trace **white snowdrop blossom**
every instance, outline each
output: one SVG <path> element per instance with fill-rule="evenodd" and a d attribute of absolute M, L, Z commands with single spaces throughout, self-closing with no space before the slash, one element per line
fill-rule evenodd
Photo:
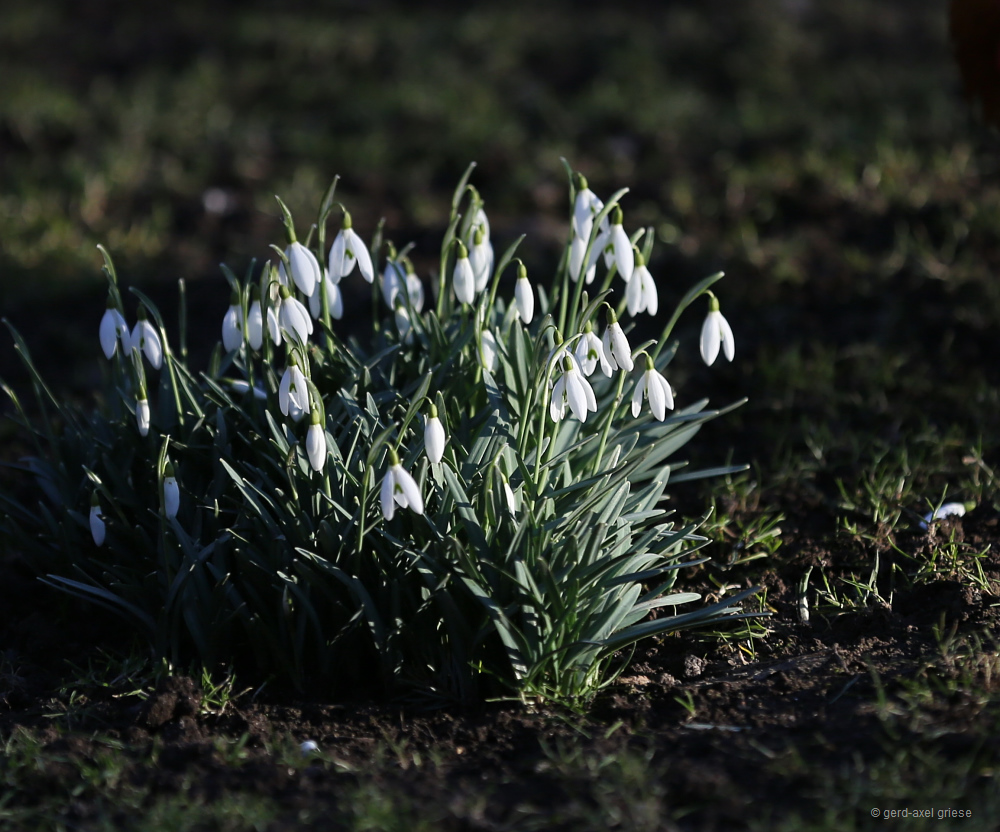
<path fill-rule="evenodd" d="M 410 344 L 413 340 L 412 323 L 408 311 L 402 298 L 397 298 L 394 314 L 395 324 L 401 340 L 406 344 Z"/>
<path fill-rule="evenodd" d="M 432 403 L 430 409 L 430 415 L 424 417 L 424 442 L 425 452 L 429 461 L 433 463 L 439 463 L 443 457 L 446 440 L 444 428 L 439 418 L 436 405 Z"/>
<path fill-rule="evenodd" d="M 89 522 L 90 528 L 95 545 L 99 547 L 102 546 L 105 540 L 106 532 L 105 524 L 102 511 L 97 494 L 98 493 L 94 492 L 91 499 L 91 506 L 89 518 Z"/>
<path fill-rule="evenodd" d="M 318 286 L 316 291 L 309 299 L 309 308 L 312 318 L 318 320 L 322 317 L 322 289 L 325 284 L 327 300 L 327 307 L 331 317 L 338 320 L 342 319 L 344 310 L 342 294 L 338 284 L 327 275 Z"/>
<path fill-rule="evenodd" d="M 581 174 L 577 174 L 577 193 L 575 201 L 572 222 L 572 229 L 574 237 L 581 240 L 585 243 L 590 237 L 592 231 L 594 219 L 604 207 L 604 203 L 589 189 L 587 181 Z"/>
<path fill-rule="evenodd" d="M 116 351 L 119 340 L 123 345 L 123 349 L 126 349 L 130 339 L 128 326 L 124 317 L 112 304 L 112 300 L 109 298 L 107 307 L 100 323 L 99 336 L 102 348 L 107 358 L 111 359 Z"/>
<path fill-rule="evenodd" d="M 567 355 L 561 361 L 564 370 L 552 389 L 550 405 L 550 417 L 557 422 L 562 420 L 565 416 L 567 405 L 580 422 L 585 422 L 589 411 L 596 412 L 597 406 L 595 394 L 590 384 L 580 371 L 575 361 Z"/>
<path fill-rule="evenodd" d="M 313 333 L 313 323 L 304 305 L 291 295 L 287 287 L 282 286 L 278 289 L 280 297 L 277 318 L 278 328 L 283 331 L 288 337 L 302 345 L 306 343 L 309 334 Z M 280 344 L 280 337 L 274 339 L 276 344 Z"/>
<path fill-rule="evenodd" d="M 919 524 L 920 529 L 926 530 L 931 522 L 953 516 L 960 517 L 965 515 L 967 511 L 967 505 L 962 503 L 954 502 L 950 502 L 941 505 L 932 512 L 926 514 L 923 519 Z M 970 504 L 972 508 L 975 504 Z"/>
<path fill-rule="evenodd" d="M 297 288 L 305 295 L 311 297 L 316 290 L 321 274 L 320 266 L 314 254 L 304 245 L 296 241 L 289 244 L 285 251 L 291 271 L 291 276 Z"/>
<path fill-rule="evenodd" d="M 242 310 L 238 293 L 234 291 L 231 297 L 231 303 L 223 319 L 222 328 L 222 339 L 224 348 L 228 352 L 234 352 L 239 350 L 243 343 Z"/>
<path fill-rule="evenodd" d="M 709 304 L 709 312 L 703 324 L 700 341 L 700 349 L 702 358 L 707 365 L 712 365 L 718 356 L 721 348 L 727 360 L 732 362 L 735 352 L 735 344 L 732 329 L 719 310 L 719 303 L 716 297 L 710 293 Z"/>
<path fill-rule="evenodd" d="M 248 311 L 247 322 L 247 335 L 251 348 L 255 350 L 260 350 L 263 343 L 263 319 L 261 305 L 259 299 L 254 299 L 251 303 Z"/>
<path fill-rule="evenodd" d="M 175 519 L 178 512 L 180 500 L 179 489 L 172 463 L 168 461 L 165 467 L 163 483 L 163 496 L 165 516 L 169 519 Z"/>
<path fill-rule="evenodd" d="M 491 373 L 495 371 L 497 360 L 497 353 L 498 349 L 496 339 L 490 330 L 483 330 L 481 334 L 480 360 L 483 367 Z"/>
<path fill-rule="evenodd" d="M 602 341 L 606 355 L 613 369 L 621 368 L 630 372 L 634 369 L 634 365 L 631 355 L 631 349 L 627 339 L 613 312 L 609 310 L 609 323 L 604 333 Z"/>
<path fill-rule="evenodd" d="M 139 313 L 139 318 L 132 331 L 129 341 L 129 349 L 142 352 L 151 366 L 156 369 L 161 369 L 163 354 L 163 349 L 160 337 L 156 330 L 146 319 L 144 311 L 140 306 Z"/>
<path fill-rule="evenodd" d="M 365 280 L 369 283 L 374 282 L 374 272 L 371 257 L 367 248 L 357 233 L 353 230 L 351 215 L 345 210 L 342 228 L 335 238 L 329 253 L 329 272 L 331 279 L 337 282 L 351 273 L 356 263 Z"/>
<path fill-rule="evenodd" d="M 298 422 L 309 409 L 309 393 L 306 378 L 294 360 L 292 364 L 286 368 L 280 382 L 278 391 L 279 407 L 283 415 L 288 416 L 294 421 Z"/>
<path fill-rule="evenodd" d="M 314 740 L 306 740 L 301 743 L 300 748 L 300 752 L 304 757 L 319 752 L 319 746 Z"/>
<path fill-rule="evenodd" d="M 425 300 L 423 285 L 419 278 L 412 270 L 409 261 L 404 259 L 399 261 L 388 261 L 382 276 L 382 292 L 386 305 L 395 309 L 395 302 L 397 297 L 402 296 L 416 312 L 422 311 Z"/>
<path fill-rule="evenodd" d="M 148 400 L 143 393 L 136 403 L 136 418 L 139 431 L 141 436 L 147 436 L 150 425 L 150 409 Z"/>
<path fill-rule="evenodd" d="M 622 213 L 620 207 L 616 205 L 613 210 L 611 216 L 610 236 L 608 243 L 611 248 L 611 255 L 620 275 L 626 283 L 630 281 L 634 267 L 634 260 L 632 244 L 622 226 Z"/>
<path fill-rule="evenodd" d="M 311 423 L 306 436 L 306 453 L 313 471 L 320 472 L 324 466 L 327 454 L 327 447 L 324 428 L 320 423 L 320 415 L 318 409 L 313 408 L 311 412 Z"/>
<path fill-rule="evenodd" d="M 666 416 L 666 409 L 673 409 L 674 405 L 672 392 L 669 384 L 663 376 L 655 370 L 652 360 L 647 354 L 646 361 L 646 369 L 636 386 L 633 394 L 631 408 L 633 417 L 637 417 L 640 411 L 643 398 L 648 398 L 650 408 L 655 418 L 662 422 Z"/>
<path fill-rule="evenodd" d="M 527 273 L 523 264 L 519 264 L 518 275 L 515 287 L 515 300 L 518 311 L 522 321 L 526 325 L 530 324 L 533 317 L 534 307 L 534 298 L 531 286 L 527 278 Z"/>
<path fill-rule="evenodd" d="M 384 477 L 380 493 L 381 506 L 383 515 L 386 520 L 392 520 L 397 504 L 403 508 L 409 508 L 418 514 L 423 514 L 424 508 L 422 497 L 418 486 L 414 479 L 402 466 L 396 451 L 389 448 L 389 468 Z"/>
<path fill-rule="evenodd" d="M 572 280 L 578 282 L 583 271 L 584 259 L 587 248 L 588 240 L 574 236 L 570 246 L 569 273 Z M 592 283 L 596 275 L 596 264 L 597 254 L 601 249 L 600 238 L 594 242 L 591 256 L 588 261 L 584 280 L 586 284 Z"/>
<path fill-rule="evenodd" d="M 453 286 L 456 298 L 462 303 L 472 304 L 475 296 L 475 278 L 472 266 L 469 260 L 468 251 L 464 244 L 460 241 L 456 243 L 458 252 L 453 273 Z"/>
<path fill-rule="evenodd" d="M 588 377 L 592 375 L 599 364 L 604 375 L 610 377 L 613 372 L 613 367 L 607 356 L 603 342 L 593 331 L 589 323 L 585 331 L 579 339 L 574 353 L 583 373 Z"/>
<path fill-rule="evenodd" d="M 494 262 L 494 251 L 491 243 L 483 226 L 477 226 L 472 237 L 472 244 L 470 248 L 469 259 L 473 274 L 476 293 L 481 293 L 487 286 Z"/>
<path fill-rule="evenodd" d="M 644 311 L 651 315 L 656 315 L 658 308 L 658 296 L 655 283 L 645 264 L 642 254 L 636 254 L 634 268 L 626 290 L 626 298 L 629 314 L 633 317 Z"/>

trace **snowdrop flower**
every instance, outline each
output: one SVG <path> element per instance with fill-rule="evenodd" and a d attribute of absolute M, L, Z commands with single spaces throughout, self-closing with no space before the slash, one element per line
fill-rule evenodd
<path fill-rule="evenodd" d="M 623 215 L 620 207 L 616 205 L 611 214 L 610 236 L 608 243 L 611 248 L 611 254 L 621 276 L 626 283 L 630 281 L 634 267 L 634 261 L 632 245 L 622 226 Z"/>
<path fill-rule="evenodd" d="M 143 352 L 149 364 L 155 369 L 159 369 L 162 365 L 163 351 L 161 340 L 155 328 L 148 322 L 144 309 L 140 307 L 138 313 L 138 320 L 132 331 L 129 341 L 129 349 Z"/>
<path fill-rule="evenodd" d="M 140 390 L 140 397 L 137 401 L 136 406 L 136 419 L 140 435 L 145 437 L 148 433 L 150 425 L 150 407 L 144 390 Z"/>
<path fill-rule="evenodd" d="M 322 470 L 327 456 L 327 447 L 324 428 L 320 423 L 320 415 L 317 408 L 313 408 L 311 412 L 311 423 L 306 436 L 306 450 L 310 464 L 314 471 L 318 472 Z"/>
<path fill-rule="evenodd" d="M 306 740 L 300 744 L 300 753 L 305 757 L 318 752 L 319 748 L 318 744 L 312 740 Z"/>
<path fill-rule="evenodd" d="M 255 286 L 251 291 L 252 300 L 248 311 L 247 322 L 247 335 L 251 348 L 258 352 L 261 348 L 263 343 L 263 318 L 260 300 L 256 296 L 258 293 Z M 269 319 L 271 316 L 271 310 L 269 310 Z"/>
<path fill-rule="evenodd" d="M 327 275 L 320 280 L 324 281 L 318 284 L 316 292 L 309 299 L 309 308 L 312 318 L 319 320 L 322 316 L 322 288 L 325 284 L 327 299 L 327 308 L 332 318 L 339 320 L 343 317 L 343 300 L 341 291 L 338 284 Z"/>
<path fill-rule="evenodd" d="M 716 359 L 721 347 L 728 361 L 733 360 L 735 350 L 734 337 L 730 326 L 719 310 L 719 303 L 715 295 L 709 292 L 709 312 L 702 327 L 700 343 L 701 356 L 707 365 L 711 365 Z"/>
<path fill-rule="evenodd" d="M 965 515 L 968 508 L 974 508 L 975 504 L 966 504 L 955 502 L 950 502 L 942 505 L 933 511 L 925 515 L 922 522 L 918 523 L 921 529 L 926 530 L 931 522 L 952 516 L 961 517 Z"/>
<path fill-rule="evenodd" d="M 493 247 L 488 238 L 488 231 L 484 231 L 484 226 L 480 225 L 476 227 L 472 237 L 472 244 L 469 256 L 475 283 L 475 292 L 480 293 L 486 288 L 493 267 L 494 257 Z"/>
<path fill-rule="evenodd" d="M 496 340 L 491 331 L 484 329 L 481 334 L 480 360 L 483 367 L 491 373 L 495 370 L 497 359 L 497 353 L 498 349 Z"/>
<path fill-rule="evenodd" d="M 356 263 L 365 280 L 371 284 L 375 278 L 371 258 L 367 248 L 357 233 L 352 229 L 352 217 L 345 209 L 342 228 L 334 240 L 329 253 L 329 269 L 330 277 L 336 282 L 350 274 Z"/>
<path fill-rule="evenodd" d="M 631 349 L 627 339 L 623 332 L 615 314 L 609 307 L 608 314 L 609 322 L 602 339 L 605 353 L 612 368 L 616 370 L 620 367 L 629 372 L 633 370 L 634 364 L 631 355 Z"/>
<path fill-rule="evenodd" d="M 516 497 L 512 489 L 506 476 L 501 473 L 505 500 L 509 512 L 512 518 L 516 516 L 517 507 L 516 502 Z"/>
<path fill-rule="evenodd" d="M 604 207 L 603 203 L 589 188 L 586 178 L 582 174 L 576 173 L 576 181 L 577 193 L 575 201 L 572 222 L 573 238 L 582 240 L 585 246 L 591 235 L 594 219 Z"/>
<path fill-rule="evenodd" d="M 578 282 L 584 270 L 584 258 L 587 249 L 588 239 L 574 237 L 571 243 L 569 264 L 570 276 L 574 282 Z M 593 283 L 596 273 L 596 265 L 597 253 L 601 251 L 601 238 L 599 237 L 594 243 L 591 256 L 587 265 L 585 276 L 585 284 Z"/>
<path fill-rule="evenodd" d="M 403 469 L 396 451 L 390 447 L 388 452 L 389 466 L 382 483 L 380 495 L 382 512 L 386 520 L 390 520 L 394 517 L 396 503 L 404 508 L 409 508 L 418 514 L 423 514 L 424 506 L 418 485 L 410 474 Z"/>
<path fill-rule="evenodd" d="M 163 490 L 164 509 L 167 519 L 175 519 L 178 512 L 180 497 L 178 484 L 176 480 L 172 463 L 168 461 L 164 469 Z"/>
<path fill-rule="evenodd" d="M 286 335 L 301 344 L 305 344 L 309 336 L 313 331 L 312 321 L 306 309 L 302 303 L 293 297 L 287 287 L 281 286 L 279 290 L 280 298 L 277 316 L 277 322 Z M 275 342 L 280 344 L 280 338 L 276 338 Z"/>
<path fill-rule="evenodd" d="M 316 290 L 321 274 L 320 266 L 314 254 L 306 246 L 294 240 L 288 246 L 285 251 L 291 271 L 291 277 L 298 289 L 305 295 L 311 297 Z"/>
<path fill-rule="evenodd" d="M 424 417 L 424 440 L 425 452 L 430 462 L 439 463 L 442 459 L 446 441 L 445 431 L 439 418 L 436 405 L 432 402 L 430 406 L 430 415 Z"/>
<path fill-rule="evenodd" d="M 648 398 L 651 410 L 655 418 L 660 421 L 664 421 L 666 414 L 666 409 L 673 409 L 674 405 L 672 392 L 669 384 L 663 376 L 655 370 L 652 359 L 646 355 L 646 369 L 636 386 L 633 393 L 631 409 L 633 417 L 637 417 L 641 409 L 641 404 L 644 397 Z"/>
<path fill-rule="evenodd" d="M 470 188 L 473 192 L 476 203 L 478 203 L 476 209 L 470 228 L 473 230 L 470 234 L 470 240 L 474 235 L 474 229 L 481 229 L 486 240 L 489 241 L 491 232 L 489 221 L 478 193 L 474 188 Z"/>
<path fill-rule="evenodd" d="M 578 342 L 574 353 L 583 373 L 588 377 L 593 374 L 599 363 L 604 376 L 610 377 L 613 372 L 612 365 L 607 356 L 603 342 L 592 330 L 590 323 L 588 322 L 585 330 Z"/>
<path fill-rule="evenodd" d="M 553 421 L 560 422 L 565 416 L 567 404 L 579 421 L 585 422 L 589 411 L 597 411 L 596 397 L 590 384 L 580 371 L 574 360 L 567 356 L 562 359 L 564 371 L 553 387 L 550 404 L 550 415 Z"/>
<path fill-rule="evenodd" d="M 394 312 L 395 322 L 401 341 L 408 344 L 413 342 L 412 324 L 404 302 L 402 298 L 397 298 Z"/>
<path fill-rule="evenodd" d="M 657 314 L 658 304 L 658 297 L 655 283 L 646 266 L 645 261 L 641 253 L 636 253 L 634 268 L 626 290 L 626 297 L 629 314 L 633 317 L 644 310 L 651 315 Z"/>
<path fill-rule="evenodd" d="M 416 313 L 422 311 L 425 300 L 423 284 L 414 272 L 408 258 L 398 261 L 388 261 L 382 277 L 382 295 L 388 307 L 395 308 L 395 299 L 402 293 Z"/>
<path fill-rule="evenodd" d="M 469 259 L 467 247 L 459 240 L 456 244 L 458 253 L 453 274 L 453 286 L 456 298 L 462 303 L 470 304 L 474 301 L 475 287 L 475 278 L 473 269 Z"/>
<path fill-rule="evenodd" d="M 222 325 L 222 339 L 224 348 L 228 352 L 238 351 L 243 342 L 242 311 L 239 294 L 234 290 L 231 295 L 231 303 L 224 317 Z"/>
<path fill-rule="evenodd" d="M 99 331 L 100 343 L 107 358 L 111 359 L 117 349 L 117 345 L 120 340 L 126 350 L 129 340 L 129 332 L 126 320 L 120 312 L 114 307 L 112 299 L 109 295 L 106 309 L 101 321 Z"/>
<path fill-rule="evenodd" d="M 105 524 L 102 511 L 97 493 L 93 492 L 91 500 L 91 506 L 89 518 L 89 522 L 92 535 L 95 545 L 99 547 L 104 544 L 106 533 Z"/>
<path fill-rule="evenodd" d="M 306 379 L 299 367 L 295 358 L 293 357 L 290 364 L 285 370 L 279 385 L 278 395 L 279 401 L 279 407 L 283 415 L 288 416 L 297 422 L 309 409 L 309 393 Z"/>
<path fill-rule="evenodd" d="M 530 284 L 527 277 L 526 269 L 523 263 L 519 264 L 517 281 L 515 288 L 515 300 L 518 311 L 522 320 L 525 325 L 530 324 L 533 317 L 534 305 L 534 298 Z"/>

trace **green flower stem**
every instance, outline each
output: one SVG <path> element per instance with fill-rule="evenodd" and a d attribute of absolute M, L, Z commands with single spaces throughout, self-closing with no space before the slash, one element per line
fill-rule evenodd
<path fill-rule="evenodd" d="M 601 437 L 593 469 L 594 476 L 599 472 L 611 427 L 618 408 L 621 404 L 623 390 L 627 373 L 622 369 L 619 374 L 618 384 L 614 401 L 607 413 L 605 423 L 601 432 Z"/>

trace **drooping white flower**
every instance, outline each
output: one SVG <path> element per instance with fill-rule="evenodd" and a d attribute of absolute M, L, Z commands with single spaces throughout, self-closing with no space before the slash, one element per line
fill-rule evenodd
<path fill-rule="evenodd" d="M 630 281 L 634 267 L 634 259 L 632 245 L 622 226 L 623 217 L 620 207 L 616 205 L 611 214 L 610 237 L 608 242 L 613 256 L 613 261 L 617 266 L 618 272 L 625 282 Z"/>
<path fill-rule="evenodd" d="M 113 304 L 110 297 L 100 324 L 99 335 L 101 346 L 107 358 L 111 359 L 115 353 L 119 340 L 123 345 L 123 349 L 127 349 L 126 345 L 130 339 L 128 326 L 126 320 Z"/>
<path fill-rule="evenodd" d="M 475 296 L 475 278 L 472 266 L 469 260 L 468 251 L 464 244 L 460 241 L 456 243 L 458 253 L 453 273 L 453 288 L 457 299 L 462 303 L 472 304 Z"/>
<path fill-rule="evenodd" d="M 138 319 L 129 338 L 129 349 L 142 352 L 151 366 L 157 370 L 162 366 L 163 349 L 160 337 L 156 330 L 146 318 L 144 310 L 141 306 L 138 313 Z"/>
<path fill-rule="evenodd" d="M 319 320 L 322 316 L 322 290 L 325 283 L 328 310 L 331 317 L 338 320 L 342 319 L 344 310 L 342 294 L 338 284 L 327 275 L 317 287 L 316 291 L 309 299 L 309 308 L 312 318 Z"/>
<path fill-rule="evenodd" d="M 150 409 L 148 400 L 143 393 L 136 403 L 136 418 L 139 431 L 141 436 L 147 436 L 150 425 Z"/>
<path fill-rule="evenodd" d="M 365 280 L 371 284 L 375 278 L 371 258 L 368 250 L 358 234 L 352 229 L 352 220 L 350 215 L 345 209 L 342 227 L 335 238 L 329 253 L 329 271 L 330 277 L 335 283 L 350 274 L 356 263 Z"/>
<path fill-rule="evenodd" d="M 422 497 L 418 486 L 414 479 L 401 465 L 396 451 L 390 447 L 388 454 L 389 458 L 389 466 L 382 483 L 380 494 L 382 513 L 386 520 L 390 520 L 394 517 L 396 503 L 404 508 L 409 508 L 418 514 L 423 514 L 424 508 Z"/>
<path fill-rule="evenodd" d="M 469 260 L 473 273 L 476 293 L 480 293 L 486 288 L 492 271 L 494 260 L 494 249 L 483 226 L 477 226 L 472 236 L 472 243 L 470 247 Z"/>
<path fill-rule="evenodd" d="M 484 329 L 481 334 L 480 360 L 483 367 L 491 373 L 495 371 L 497 360 L 497 355 L 498 349 L 496 340 L 491 331 Z"/>
<path fill-rule="evenodd" d="M 666 414 L 666 409 L 673 409 L 674 405 L 672 392 L 669 384 L 663 376 L 655 370 L 652 360 L 647 354 L 646 361 L 646 369 L 636 386 L 633 393 L 631 409 L 633 417 L 637 417 L 641 409 L 641 404 L 644 397 L 648 399 L 652 413 L 657 420 L 664 421 Z"/>
<path fill-rule="evenodd" d="M 164 469 L 163 490 L 164 511 L 167 518 L 172 519 L 176 518 L 179 508 L 180 499 L 179 490 L 172 463 L 168 461 Z"/>
<path fill-rule="evenodd" d="M 516 497 L 506 477 L 501 473 L 506 505 L 511 517 L 516 517 L 517 505 Z"/>
<path fill-rule="evenodd" d="M 248 310 L 247 323 L 247 332 L 248 338 L 251 348 L 258 352 L 261 348 L 263 343 L 263 320 L 260 299 L 253 299 Z"/>
<path fill-rule="evenodd" d="M 585 243 L 590 237 L 592 231 L 594 219 L 604 207 L 603 202 L 589 189 L 587 181 L 581 174 L 576 174 L 577 193 L 574 205 L 572 227 L 574 238 L 580 239 Z"/>
<path fill-rule="evenodd" d="M 469 237 L 471 241 L 474 236 L 475 230 L 481 229 L 486 240 L 489 241 L 491 234 L 491 230 L 489 221 L 482 204 L 478 196 L 478 192 L 476 192 L 476 201 L 479 203 L 476 208 L 470 227 L 470 232 Z"/>
<path fill-rule="evenodd" d="M 397 298 L 394 316 L 396 327 L 402 342 L 409 344 L 413 342 L 412 323 L 408 311 L 402 298 Z"/>
<path fill-rule="evenodd" d="M 703 324 L 700 341 L 700 347 L 701 355 L 706 364 L 710 366 L 717 358 L 721 348 L 727 360 L 732 361 L 735 353 L 735 344 L 732 329 L 719 310 L 719 303 L 716 297 L 710 294 L 709 303 L 709 312 Z"/>
<path fill-rule="evenodd" d="M 267 327 L 272 343 L 276 346 L 280 346 L 282 342 L 281 328 L 279 324 L 278 311 L 277 307 L 273 305 L 268 307 L 267 312 Z M 280 307 L 280 298 L 278 304 Z"/>
<path fill-rule="evenodd" d="M 588 321 L 586 330 L 579 339 L 574 353 L 584 374 L 589 377 L 599 364 L 604 375 L 610 377 L 613 372 L 612 364 L 607 355 L 602 341 L 593 331 Z"/>
<path fill-rule="evenodd" d="M 105 540 L 106 532 L 105 524 L 102 511 L 97 493 L 93 492 L 91 500 L 91 506 L 89 518 L 89 522 L 92 535 L 95 545 L 99 547 L 102 546 Z"/>
<path fill-rule="evenodd" d="M 291 295 L 287 287 L 282 286 L 278 288 L 280 297 L 277 318 L 280 330 L 284 331 L 285 335 L 301 344 L 305 344 L 309 336 L 313 331 L 313 323 L 304 305 Z M 280 344 L 280 338 L 275 338 L 275 342 Z"/>
<path fill-rule="evenodd" d="M 519 264 L 518 276 L 515 287 L 515 301 L 521 319 L 525 325 L 530 324 L 533 317 L 534 305 L 534 298 L 531 286 L 527 278 L 526 269 L 523 264 Z"/>
<path fill-rule="evenodd" d="M 975 504 L 966 504 L 955 502 L 950 502 L 941 505 L 932 512 L 927 513 L 919 524 L 920 529 L 926 530 L 931 522 L 953 516 L 957 517 L 961 517 L 965 515 L 968 507 L 974 508 Z"/>
<path fill-rule="evenodd" d="M 320 415 L 318 409 L 313 408 L 311 412 L 311 423 L 306 436 L 306 451 L 310 464 L 314 471 L 321 471 L 325 463 L 327 452 L 327 447 L 324 428 L 320 423 Z"/>
<path fill-rule="evenodd" d="M 633 370 L 634 364 L 631 355 L 631 349 L 627 339 L 613 312 L 609 310 L 609 322 L 602 339 L 606 355 L 613 369 L 617 369 L 620 367 L 629 372 Z"/>
<path fill-rule="evenodd" d="M 420 279 L 414 272 L 411 263 L 406 257 L 399 261 L 388 261 L 382 277 L 382 291 L 385 302 L 391 308 L 395 308 L 396 297 L 403 296 L 416 313 L 422 311 L 425 301 L 425 295 L 423 285 Z"/>
<path fill-rule="evenodd" d="M 305 413 L 309 411 L 309 392 L 306 378 L 294 360 L 285 370 L 279 385 L 278 395 L 279 399 L 279 407 L 283 415 L 288 416 L 294 421 L 299 421 Z"/>
<path fill-rule="evenodd" d="M 635 255 L 635 263 L 631 278 L 626 289 L 626 297 L 629 314 L 633 317 L 645 310 L 651 315 L 656 315 L 658 308 L 658 296 L 655 283 L 645 264 L 645 261 L 641 253 Z"/>
<path fill-rule="evenodd" d="M 314 254 L 304 245 L 296 241 L 289 244 L 285 251 L 291 271 L 291 277 L 298 289 L 305 295 L 311 297 L 316 290 L 321 274 L 320 266 Z"/>
<path fill-rule="evenodd" d="M 553 387 L 550 404 L 550 417 L 556 422 L 561 421 L 565 416 L 567 405 L 580 422 L 585 422 L 589 411 L 596 412 L 597 408 L 596 397 L 590 384 L 580 371 L 575 361 L 568 356 L 561 359 L 563 371 Z"/>
<path fill-rule="evenodd" d="M 587 248 L 588 240 L 574 236 L 570 246 L 569 273 L 572 280 L 577 283 L 584 269 L 584 259 Z M 596 273 L 596 266 L 597 252 L 601 251 L 600 237 L 594 243 L 591 256 L 588 261 L 585 276 L 585 284 L 593 283 Z"/>
<path fill-rule="evenodd" d="M 239 294 L 235 290 L 231 296 L 231 303 L 224 317 L 222 325 L 222 339 L 224 348 L 228 352 L 234 352 L 239 350 L 243 343 L 242 310 Z"/>
<path fill-rule="evenodd" d="M 424 416 L 424 441 L 426 457 L 433 463 L 439 463 L 443 457 L 446 440 L 444 428 L 439 418 L 436 405 L 431 403 L 429 416 Z"/>

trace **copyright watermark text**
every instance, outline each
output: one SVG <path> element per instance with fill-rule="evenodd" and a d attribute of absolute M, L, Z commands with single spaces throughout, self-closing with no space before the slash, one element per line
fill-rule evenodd
<path fill-rule="evenodd" d="M 972 811 L 967 809 L 941 808 L 913 808 L 889 809 L 871 808 L 871 817 L 876 818 L 890 819 L 899 818 L 932 818 L 936 819 L 955 818 L 972 818 Z"/>

